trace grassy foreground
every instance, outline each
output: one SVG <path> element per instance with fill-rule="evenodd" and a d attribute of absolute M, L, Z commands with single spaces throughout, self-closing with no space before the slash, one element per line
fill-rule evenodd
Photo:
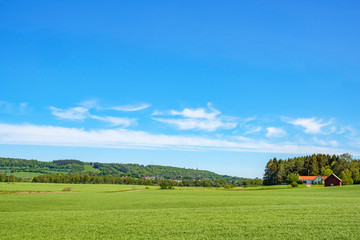
<path fill-rule="evenodd" d="M 326 188 L 277 189 L 244 191 L 195 188 L 178 188 L 174 190 L 160 190 L 154 187 L 119 185 L 76 185 L 62 184 L 16 183 L 12 184 L 0 183 L 0 239 L 360 239 L 360 186 L 349 186 Z M 72 188 L 72 192 L 60 192 L 67 186 Z"/>

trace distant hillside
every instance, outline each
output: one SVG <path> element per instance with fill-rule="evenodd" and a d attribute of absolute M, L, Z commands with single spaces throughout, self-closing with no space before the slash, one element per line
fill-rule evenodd
<path fill-rule="evenodd" d="M 90 175 L 111 176 L 119 176 L 137 178 L 168 179 L 179 180 L 186 179 L 190 180 L 223 179 L 234 181 L 243 181 L 244 178 L 221 175 L 208 171 L 182 168 L 166 166 L 152 165 L 127 164 L 113 163 L 85 162 L 73 159 L 55 160 L 51 162 L 44 162 L 36 160 L 31 160 L 12 158 L 0 158 L 0 172 L 8 174 L 19 175 L 20 172 L 22 176 L 27 176 L 32 177 L 43 174 L 48 174 L 61 173 L 65 174 L 70 173 L 87 173 Z"/>

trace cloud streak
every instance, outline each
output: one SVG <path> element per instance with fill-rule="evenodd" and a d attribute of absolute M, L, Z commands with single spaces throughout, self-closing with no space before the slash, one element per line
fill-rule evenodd
<path fill-rule="evenodd" d="M 81 107 L 77 107 L 66 109 L 61 109 L 54 107 L 50 107 L 48 108 L 52 111 L 50 112 L 59 119 L 78 120 L 83 120 L 86 118 L 87 118 L 89 113 L 87 108 Z"/>
<path fill-rule="evenodd" d="M 247 125 L 245 126 L 248 130 L 244 132 L 245 135 L 250 134 L 257 133 L 261 131 L 262 129 L 263 128 L 259 126 L 255 126 Z"/>
<path fill-rule="evenodd" d="M 106 116 L 101 116 L 90 114 L 89 109 L 85 107 L 77 107 L 66 109 L 61 109 L 53 107 L 48 107 L 51 111 L 51 113 L 59 119 L 76 120 L 83 120 L 88 118 L 97 120 L 110 123 L 112 127 L 113 126 L 117 126 L 128 127 L 132 125 L 136 125 L 137 119 L 133 118 L 120 117 Z"/>
<path fill-rule="evenodd" d="M 22 114 L 27 113 L 29 109 L 28 108 L 28 103 L 24 102 L 19 103 L 13 103 L 5 101 L 0 100 L 0 113 L 18 113 Z"/>
<path fill-rule="evenodd" d="M 306 129 L 303 131 L 308 134 L 314 134 L 323 133 L 322 130 L 322 128 L 331 124 L 332 122 L 331 120 L 327 122 L 323 122 L 323 120 L 322 119 L 310 118 L 297 118 L 299 119 L 291 120 L 287 120 L 286 122 L 291 124 L 295 126 L 300 126 Z"/>
<path fill-rule="evenodd" d="M 128 112 L 139 111 L 150 107 L 152 105 L 145 103 L 142 103 L 138 104 L 133 104 L 121 106 L 116 106 L 104 108 L 102 109 L 107 109 L 111 110 L 122 111 Z"/>
<path fill-rule="evenodd" d="M 221 112 L 213 108 L 212 108 L 210 103 L 206 104 L 211 111 L 212 112 L 207 112 L 204 108 L 192 109 L 186 108 L 182 111 L 170 110 L 171 115 L 175 116 L 179 115 L 188 118 L 195 118 L 206 119 L 210 120 L 215 118 L 215 117 L 221 113 Z"/>
<path fill-rule="evenodd" d="M 214 119 L 207 120 L 191 119 L 169 119 L 153 118 L 154 120 L 165 123 L 173 125 L 175 125 L 178 129 L 183 130 L 189 130 L 193 129 L 209 131 L 209 132 L 214 131 L 220 128 L 223 129 L 231 129 L 236 128 L 237 124 L 233 122 L 224 122 L 220 120 Z"/>
<path fill-rule="evenodd" d="M 286 131 L 281 128 L 272 127 L 268 127 L 267 130 L 266 136 L 270 138 L 278 138 L 285 137 L 287 135 Z"/>
<path fill-rule="evenodd" d="M 86 147 L 109 148 L 124 148 L 147 149 L 162 149 L 185 150 L 209 150 L 226 151 L 249 152 L 283 153 L 300 154 L 323 153 L 338 154 L 349 151 L 332 147 L 328 148 L 323 146 L 303 145 L 297 145 L 293 143 L 285 142 L 277 144 L 271 143 L 264 141 L 256 141 L 246 138 L 240 138 L 220 139 L 192 136 L 153 134 L 142 131 L 135 131 L 124 129 L 109 129 L 87 130 L 79 128 L 70 128 L 54 126 L 43 126 L 27 124 L 18 125 L 14 124 L 4 124 L 0 123 L 0 144 L 7 144 L 41 145 L 50 146 L 69 146 Z M 356 153 L 351 154 L 358 155 Z"/>
<path fill-rule="evenodd" d="M 209 102 L 207 105 L 208 109 L 200 108 L 195 109 L 185 108 L 183 111 L 171 110 L 166 114 L 162 112 L 155 111 L 152 115 L 154 116 L 165 115 L 169 115 L 181 118 L 151 118 L 154 120 L 165 123 L 175 126 L 178 130 L 191 130 L 193 129 L 198 130 L 202 130 L 211 132 L 220 129 L 232 129 L 236 127 L 238 123 L 234 121 L 234 118 L 219 116 L 221 112 L 214 108 L 213 108 Z"/>
<path fill-rule="evenodd" d="M 113 126 L 119 126 L 128 127 L 132 125 L 135 125 L 137 121 L 137 119 L 128 118 L 114 117 L 108 116 L 104 117 L 93 115 L 89 115 L 90 118 L 106 122 L 110 123 Z"/>

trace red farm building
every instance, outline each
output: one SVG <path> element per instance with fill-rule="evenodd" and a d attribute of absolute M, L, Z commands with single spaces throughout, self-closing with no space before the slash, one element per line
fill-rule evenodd
<path fill-rule="evenodd" d="M 330 186 L 341 186 L 342 184 L 342 180 L 334 174 L 331 174 L 331 175 L 327 177 L 324 181 L 324 183 L 325 187 Z"/>

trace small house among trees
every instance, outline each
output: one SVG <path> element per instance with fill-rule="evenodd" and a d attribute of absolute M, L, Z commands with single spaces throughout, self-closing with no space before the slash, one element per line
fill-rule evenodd
<path fill-rule="evenodd" d="M 299 176 L 299 181 L 300 181 L 304 184 L 310 185 L 315 184 L 323 184 L 324 180 L 328 177 L 326 176 Z"/>
<path fill-rule="evenodd" d="M 268 161 L 265 167 L 263 182 L 264 185 L 275 185 L 296 182 L 300 182 L 304 184 L 299 178 L 299 176 L 329 176 L 333 173 L 337 175 L 341 180 L 342 185 L 360 184 L 360 159 L 352 159 L 351 154 L 334 155 L 316 154 L 299 157 L 289 158 L 285 160 L 273 158 Z M 302 181 L 314 181 L 311 179 L 305 179 Z"/>
<path fill-rule="evenodd" d="M 334 174 L 332 174 L 329 176 L 324 180 L 325 184 L 324 183 L 325 187 L 330 186 L 341 186 L 342 184 L 342 180 Z"/>

